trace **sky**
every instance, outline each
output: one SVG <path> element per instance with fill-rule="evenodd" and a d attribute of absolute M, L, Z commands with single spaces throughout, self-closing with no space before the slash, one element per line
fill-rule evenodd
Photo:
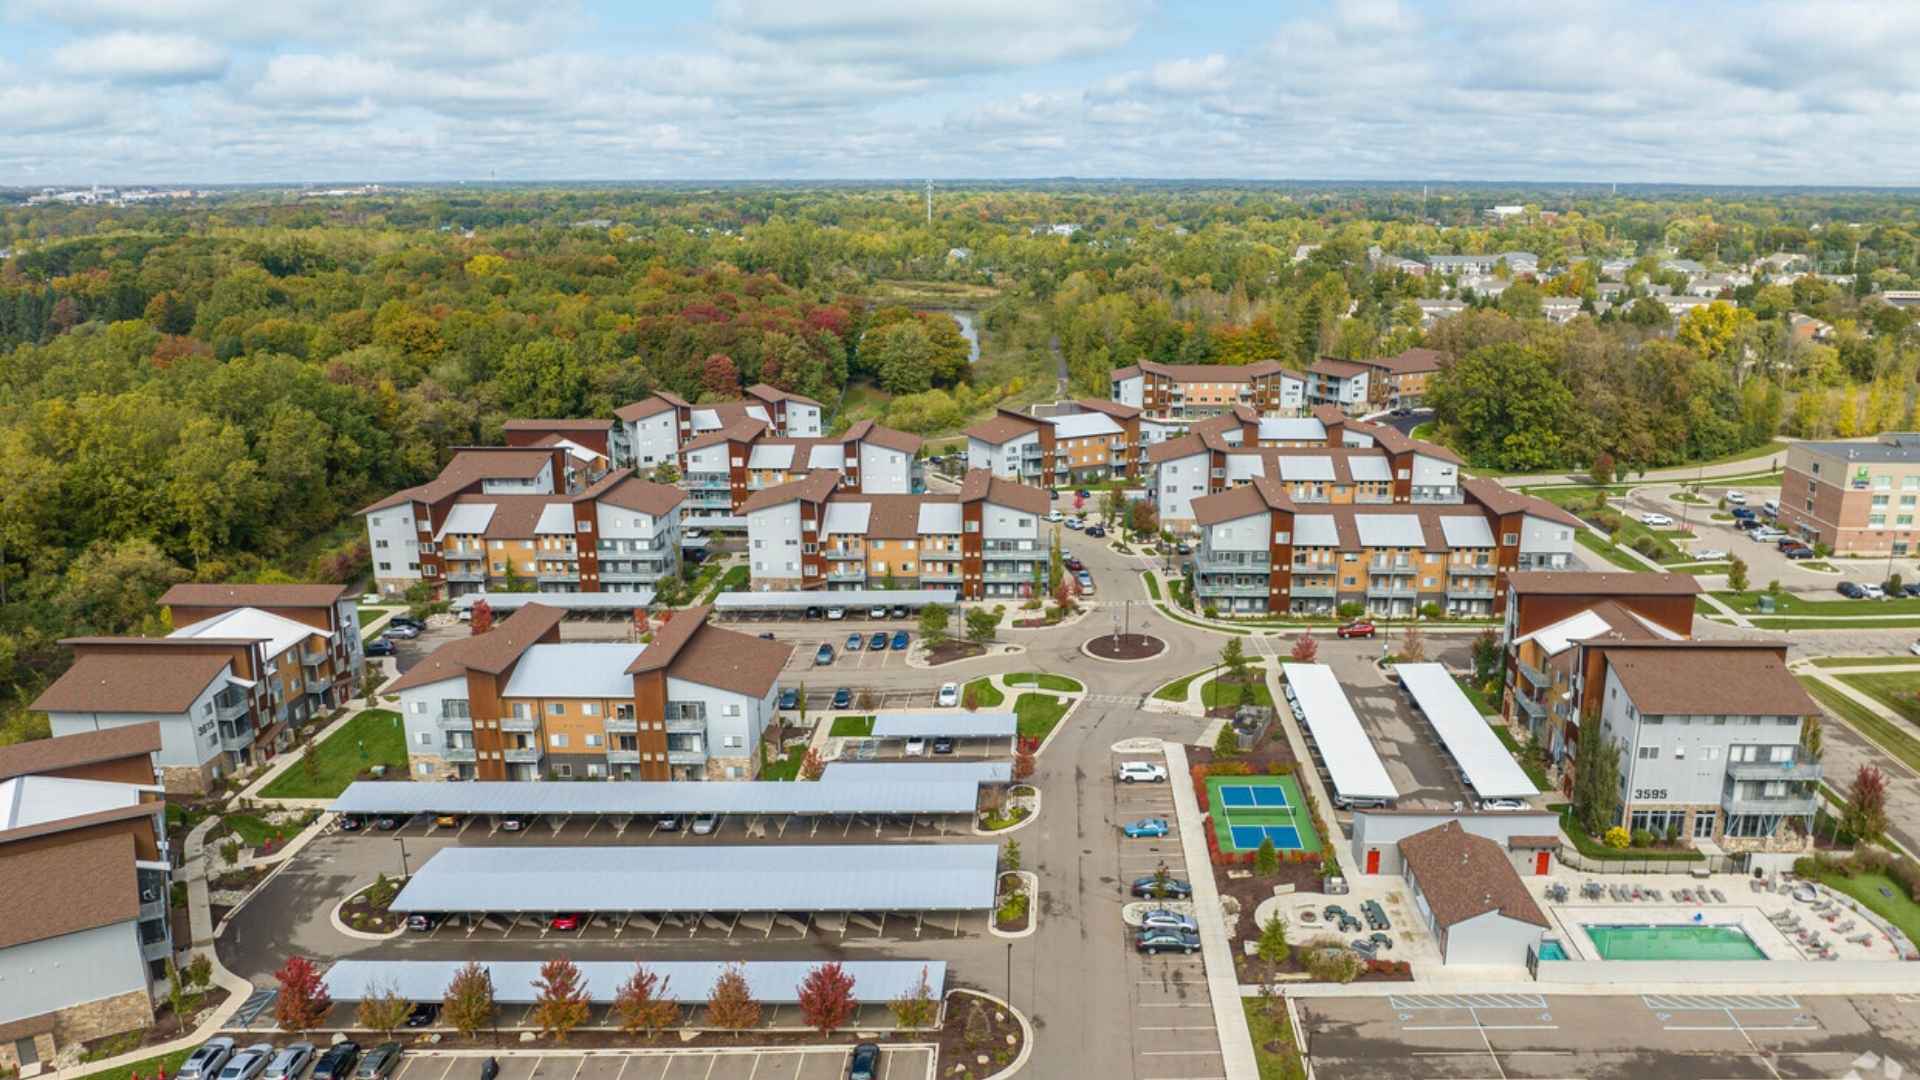
<path fill-rule="evenodd" d="M 1183 0 L 628 0 L 0 0 L 0 185 L 389 181 L 1103 177 L 1913 185 L 1920 172 L 1920 65 L 1910 61 L 1920 19 L 1916 0 L 1546 3 L 1535 0 Z"/>

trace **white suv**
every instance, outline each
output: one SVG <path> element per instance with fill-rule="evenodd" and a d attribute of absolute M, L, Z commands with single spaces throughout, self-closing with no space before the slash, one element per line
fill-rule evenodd
<path fill-rule="evenodd" d="M 1123 763 L 1117 768 L 1116 779 L 1124 783 L 1147 782 L 1165 782 L 1168 778 L 1168 772 L 1164 765 L 1147 762 L 1136 761 Z"/>

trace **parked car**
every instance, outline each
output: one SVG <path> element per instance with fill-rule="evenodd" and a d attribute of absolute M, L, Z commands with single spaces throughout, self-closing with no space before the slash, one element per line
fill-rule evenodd
<path fill-rule="evenodd" d="M 1077 531 L 1085 528 L 1085 520 L 1076 516 L 1067 519 L 1064 524 L 1067 529 Z"/>
<path fill-rule="evenodd" d="M 903 605 L 895 605 L 891 610 L 891 617 L 895 619 L 904 619 L 910 617 L 908 608 Z"/>
<path fill-rule="evenodd" d="M 415 1005 L 407 1017 L 406 1025 L 411 1028 L 424 1028 L 432 1025 L 437 1018 L 440 1008 L 440 1003 L 424 1002 Z"/>
<path fill-rule="evenodd" d="M 1646 513 L 1641 515 L 1640 522 L 1644 525 L 1651 528 L 1670 528 L 1675 524 L 1674 519 L 1664 513 Z"/>
<path fill-rule="evenodd" d="M 1091 592 L 1094 586 L 1094 582 L 1090 573 L 1084 569 L 1077 572 L 1075 576 L 1080 588 L 1084 591 Z"/>
<path fill-rule="evenodd" d="M 831 700 L 831 709 L 846 709 L 852 707 L 853 697 L 850 687 L 843 687 L 836 688 Z"/>
<path fill-rule="evenodd" d="M 1086 569 L 1085 564 L 1080 560 L 1073 557 L 1063 558 L 1063 564 L 1067 570 L 1077 573 Z"/>
<path fill-rule="evenodd" d="M 935 736 L 931 742 L 931 750 L 934 755 L 949 755 L 953 753 L 955 748 L 955 739 L 948 736 Z"/>
<path fill-rule="evenodd" d="M 313 1060 L 316 1050 L 315 1044 L 308 1042 L 295 1042 L 277 1051 L 261 1075 L 261 1080 L 300 1080 Z"/>
<path fill-rule="evenodd" d="M 269 1043 L 260 1043 L 248 1047 L 232 1055 L 217 1074 L 218 1080 L 255 1080 L 271 1061 L 276 1049 Z"/>
<path fill-rule="evenodd" d="M 1091 538 L 1103 538 L 1108 533 L 1104 526 L 1095 524 L 1087 526 L 1084 531 L 1084 535 Z"/>
<path fill-rule="evenodd" d="M 1838 592 L 1843 596 L 1850 599 L 1865 599 L 1867 594 L 1864 589 L 1857 583 L 1850 581 L 1842 581 L 1836 587 Z"/>
<path fill-rule="evenodd" d="M 1693 556 L 1698 561 L 1715 561 L 1727 559 L 1728 554 L 1727 550 L 1715 548 L 1705 548 L 1694 551 Z"/>
<path fill-rule="evenodd" d="M 397 815 L 384 815 L 376 820 L 375 827 L 380 830 L 389 832 L 398 830 L 408 818 Z"/>
<path fill-rule="evenodd" d="M 1782 549 L 1783 556 L 1790 560 L 1801 560 L 1812 559 L 1815 555 L 1814 549 L 1803 544 L 1799 544 Z"/>
<path fill-rule="evenodd" d="M 1483 800 L 1480 805 L 1482 811 L 1521 811 L 1529 809 L 1529 805 L 1521 800 L 1503 798 Z"/>
<path fill-rule="evenodd" d="M 344 832 L 356 832 L 364 828 L 366 822 L 363 817 L 356 815 L 342 815 L 339 822 L 339 829 Z"/>
<path fill-rule="evenodd" d="M 846 640 L 843 647 L 846 652 L 850 653 L 860 651 L 863 647 L 865 638 L 862 633 L 856 632 L 849 635 Z"/>
<path fill-rule="evenodd" d="M 941 685 L 937 693 L 937 705 L 943 707 L 957 706 L 959 702 L 959 688 L 957 683 L 949 682 Z"/>
<path fill-rule="evenodd" d="M 1141 761 L 1121 762 L 1116 771 L 1116 779 L 1123 783 L 1150 782 L 1165 782 L 1168 778 L 1168 772 L 1163 764 Z"/>
<path fill-rule="evenodd" d="M 876 1080 L 879 1065 L 880 1049 L 875 1042 L 863 1042 L 856 1045 L 849 1060 L 848 1080 Z"/>
<path fill-rule="evenodd" d="M 355 1080 L 382 1080 L 394 1072 L 404 1051 L 399 1042 L 387 1042 L 377 1046 L 363 1057 L 353 1075 Z"/>
<path fill-rule="evenodd" d="M 497 1080 L 500 1070 L 500 1066 L 497 1058 L 490 1056 L 483 1061 L 480 1072 L 480 1080 Z"/>
<path fill-rule="evenodd" d="M 1745 518 L 1736 518 L 1733 525 L 1736 529 L 1743 531 L 1756 530 L 1763 527 L 1761 523 L 1758 519 L 1751 517 Z"/>
<path fill-rule="evenodd" d="M 573 932 L 579 930 L 584 921 L 584 915 L 577 913 L 561 913 L 555 915 L 549 920 L 548 929 L 557 932 Z"/>
<path fill-rule="evenodd" d="M 839 606 L 828 607 L 825 617 L 829 620 L 843 620 L 846 616 L 846 608 Z"/>
<path fill-rule="evenodd" d="M 460 824 L 462 819 L 458 814 L 445 813 L 437 815 L 434 819 L 434 825 L 438 828 L 457 828 Z"/>
<path fill-rule="evenodd" d="M 1044 515 L 1044 520 L 1049 523 L 1059 523 L 1064 520 L 1064 516 L 1059 510 L 1051 510 Z"/>
<path fill-rule="evenodd" d="M 1159 838 L 1167 836 L 1171 830 L 1165 818 L 1152 817 L 1140 819 L 1123 825 L 1122 830 L 1124 835 L 1129 838 Z"/>
<path fill-rule="evenodd" d="M 1885 594 L 1883 587 L 1877 584 L 1867 583 L 1860 586 L 1865 598 L 1872 599 L 1885 599 Z"/>
<path fill-rule="evenodd" d="M 825 608 L 818 606 L 809 606 L 804 611 L 803 616 L 805 620 L 819 620 L 825 617 Z"/>
<path fill-rule="evenodd" d="M 1724 500 L 1731 505 L 1744 507 L 1747 498 L 1744 492 L 1736 490 L 1728 490 L 1724 496 Z"/>
<path fill-rule="evenodd" d="M 414 913 L 407 916 L 407 929 L 416 932 L 429 932 L 436 928 L 444 919 L 443 915 L 435 913 Z"/>
<path fill-rule="evenodd" d="M 228 1037 L 218 1037 L 210 1040 L 195 1050 L 182 1064 L 175 1080 L 212 1080 L 233 1055 L 236 1047 L 235 1039 Z"/>
<path fill-rule="evenodd" d="M 876 631 L 871 636 L 868 645 L 870 651 L 885 651 L 888 645 L 889 635 L 883 631 Z"/>
<path fill-rule="evenodd" d="M 799 697 L 797 688 L 786 688 L 781 691 L 778 707 L 783 710 L 792 710 L 798 708 Z"/>
<path fill-rule="evenodd" d="M 923 756 L 926 751 L 926 740 L 922 737 L 910 737 L 905 742 L 904 752 L 908 756 Z"/>
<path fill-rule="evenodd" d="M 834 662 L 835 654 L 833 647 L 827 643 L 822 643 L 816 652 L 814 662 L 816 666 L 828 666 Z"/>
<path fill-rule="evenodd" d="M 1130 890 L 1134 896 L 1144 898 L 1154 898 L 1160 889 L 1153 874 L 1133 880 Z M 1181 899 L 1191 899 L 1192 887 L 1188 882 L 1175 878 L 1168 878 L 1164 885 L 1164 898 Z"/>
<path fill-rule="evenodd" d="M 423 631 L 428 627 L 424 620 L 409 615 L 401 614 L 392 617 L 389 621 L 389 626 L 404 626 Z"/>
<path fill-rule="evenodd" d="M 351 1041 L 345 1041 L 331 1045 L 316 1061 L 310 1080 L 347 1080 L 352 1074 L 361 1052 L 360 1045 Z"/>
<path fill-rule="evenodd" d="M 896 630 L 892 636 L 891 647 L 894 651 L 904 651 L 909 648 L 911 639 L 908 630 Z"/>
<path fill-rule="evenodd" d="M 682 821 L 680 817 L 673 815 L 666 815 L 656 818 L 656 830 L 663 832 L 678 832 L 682 827 Z"/>
<path fill-rule="evenodd" d="M 512 832 L 519 832 L 525 830 L 530 823 L 531 819 L 523 816 L 510 815 L 502 818 L 500 825 L 501 831 Z"/>
<path fill-rule="evenodd" d="M 1902 595 L 1909 598 L 1913 598 L 1920 597 L 1920 582 L 1910 582 L 1903 585 L 1901 591 Z"/>
<path fill-rule="evenodd" d="M 1784 531 L 1772 526 L 1762 526 L 1751 531 L 1750 536 L 1754 541 L 1764 543 L 1776 543 L 1787 535 Z"/>
<path fill-rule="evenodd" d="M 1920 640 L 1917 640 L 1909 645 L 1909 652 L 1914 655 L 1920 656 Z"/>
<path fill-rule="evenodd" d="M 1092 498 L 1092 494 L 1089 489 L 1081 488 L 1075 491 L 1076 496 L 1082 499 L 1088 499 Z"/>
<path fill-rule="evenodd" d="M 1197 921 L 1191 916 L 1165 909 L 1152 909 L 1143 914 L 1141 922 L 1142 929 L 1165 929 L 1180 930 L 1197 933 L 1198 929 Z"/>
<path fill-rule="evenodd" d="M 1730 509 L 1730 513 L 1733 518 L 1737 520 L 1751 520 L 1757 517 L 1756 513 L 1753 509 L 1743 506 L 1735 506 Z"/>
<path fill-rule="evenodd" d="M 696 835 L 709 835 L 716 831 L 723 820 L 723 815 L 709 813 L 695 816 L 692 823 L 692 833 Z"/>
<path fill-rule="evenodd" d="M 1339 626 L 1336 631 L 1336 637 L 1341 639 L 1352 638 L 1373 638 L 1376 633 L 1376 626 L 1369 621 L 1359 620 Z"/>
<path fill-rule="evenodd" d="M 769 630 L 768 632 L 762 632 L 757 635 L 760 640 L 775 640 L 777 635 Z"/>
<path fill-rule="evenodd" d="M 384 637 L 389 638 L 408 640 L 418 638 L 422 632 L 420 628 L 410 625 L 390 625 L 384 633 Z"/>
<path fill-rule="evenodd" d="M 1191 545 L 1183 542 L 1176 545 L 1176 554 L 1183 556 L 1191 555 L 1193 551 Z"/>
<path fill-rule="evenodd" d="M 1143 953 L 1179 952 L 1189 954 L 1197 952 L 1201 948 L 1199 935 L 1195 932 L 1162 928 L 1143 929 L 1136 937 L 1136 949 Z"/>
<path fill-rule="evenodd" d="M 869 618 L 875 620 L 881 620 L 886 618 L 888 614 L 888 607 L 884 604 L 874 605 L 869 608 Z"/>
<path fill-rule="evenodd" d="M 396 656 L 396 648 L 395 643 L 384 636 L 366 643 L 363 647 L 364 655 L 372 657 Z"/>

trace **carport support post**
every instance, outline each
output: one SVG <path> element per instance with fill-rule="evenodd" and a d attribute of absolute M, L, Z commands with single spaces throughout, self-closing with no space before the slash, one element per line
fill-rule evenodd
<path fill-rule="evenodd" d="M 1013 941 L 1008 941 L 1006 945 L 1006 995 L 1005 999 L 1010 1009 L 1012 1006 L 1011 981 L 1011 970 L 1013 951 Z"/>
<path fill-rule="evenodd" d="M 395 837 L 399 847 L 400 860 L 402 865 L 402 879 L 405 880 L 409 875 L 408 860 L 403 837 Z"/>

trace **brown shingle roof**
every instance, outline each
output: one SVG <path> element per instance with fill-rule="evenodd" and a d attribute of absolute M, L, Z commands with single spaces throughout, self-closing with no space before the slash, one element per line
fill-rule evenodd
<path fill-rule="evenodd" d="M 1663 641 L 1616 641 L 1598 646 L 1613 673 L 1642 715 L 1776 715 L 1801 716 L 1819 714 L 1819 706 L 1786 667 L 1784 643 L 1725 641 Z"/>
<path fill-rule="evenodd" d="M 1703 591 L 1697 580 L 1688 574 L 1650 572 L 1513 571 L 1508 576 L 1509 590 L 1515 594 L 1621 596 L 1696 596 Z"/>
<path fill-rule="evenodd" d="M 707 624 L 711 605 L 701 605 L 679 612 L 656 633 L 655 640 L 627 668 L 629 675 L 665 670 L 668 676 L 759 698 L 771 689 L 793 650 L 792 644 L 766 640 Z"/>
<path fill-rule="evenodd" d="M 1191 500 L 1194 517 L 1197 524 L 1206 525 L 1233 520 L 1273 509 L 1297 509 L 1281 483 L 1266 476 L 1253 477 L 1252 482 Z"/>
<path fill-rule="evenodd" d="M 922 437 L 873 423 L 859 441 L 865 442 L 911 455 L 916 454 L 924 443 Z M 850 433 L 844 441 L 853 441 Z"/>
<path fill-rule="evenodd" d="M 216 607 L 222 606 L 267 608 L 280 607 L 333 607 L 347 592 L 347 586 L 323 584 L 210 584 L 188 583 L 172 586 L 160 599 L 160 603 L 167 606 Z"/>
<path fill-rule="evenodd" d="M 162 647 L 113 654 L 81 653 L 67 670 L 33 702 L 31 709 L 43 712 L 113 712 L 172 715 L 184 712 L 229 666 L 229 658 L 205 649 L 205 639 L 182 639 L 201 647 L 191 648 Z"/>
<path fill-rule="evenodd" d="M 670 400 L 668 395 L 656 394 L 637 402 L 631 403 L 615 410 L 615 416 L 622 421 L 636 421 L 659 413 L 671 411 L 676 408 L 676 401 Z M 684 402 L 677 403 L 684 407 Z"/>
<path fill-rule="evenodd" d="M 1310 373 L 1330 375 L 1342 378 L 1348 378 L 1367 373 L 1369 369 L 1364 365 L 1329 357 L 1320 357 L 1307 369 Z"/>
<path fill-rule="evenodd" d="M 469 669 L 497 675 L 507 669 L 561 621 L 565 611 L 530 602 L 486 633 L 452 641 L 439 647 L 384 689 L 393 692 L 464 675 Z"/>
<path fill-rule="evenodd" d="M 1180 437 L 1152 444 L 1147 450 L 1147 459 L 1150 464 L 1157 464 L 1177 460 L 1206 452 L 1207 448 L 1200 436 L 1192 433 Z"/>
<path fill-rule="evenodd" d="M 831 495 L 841 481 L 839 475 L 831 470 L 822 469 L 809 472 L 801 479 L 752 492 L 739 509 L 742 515 L 795 500 L 822 502 Z"/>
<path fill-rule="evenodd" d="M 607 420 L 594 418 L 537 418 L 533 419 L 510 419 L 502 426 L 505 431 L 572 431 L 595 432 L 605 431 L 610 425 Z"/>
<path fill-rule="evenodd" d="M 882 539 L 912 539 L 919 535 L 918 525 L 920 507 L 926 503 L 952 503 L 951 497 L 901 494 L 872 495 L 843 493 L 835 496 L 830 502 L 864 503 L 869 506 L 866 537 Z"/>
<path fill-rule="evenodd" d="M 8 883 L 0 891 L 0 949 L 135 919 L 139 911 L 135 861 L 135 838 L 127 832 L 108 832 L 69 843 L 14 849 L 0 846 L 0 880 Z"/>
<path fill-rule="evenodd" d="M 1554 850 L 1560 846 L 1560 838 L 1556 835 L 1511 835 L 1507 841 L 1509 850 Z"/>
<path fill-rule="evenodd" d="M 445 468 L 432 481 L 399 491 L 361 509 L 359 513 L 367 513 L 414 500 L 437 502 L 485 479 L 528 479 L 537 475 L 554 458 L 551 450 L 511 448 L 468 448 L 455 453 Z"/>
<path fill-rule="evenodd" d="M 1119 420 L 1131 419 L 1140 415 L 1141 409 L 1114 401 L 1092 398 L 1078 398 L 1073 402 L 1083 410 L 1103 413 Z"/>
<path fill-rule="evenodd" d="M 767 401 L 789 400 L 820 407 L 821 403 L 805 396 L 783 390 L 765 383 L 756 383 L 746 389 L 745 393 Z"/>
<path fill-rule="evenodd" d="M 1576 516 L 1547 500 L 1508 489 L 1494 481 L 1484 478 L 1470 478 L 1462 481 L 1461 485 L 1468 497 L 1486 507 L 1495 514 L 1502 516 L 1513 513 L 1523 513 L 1580 529 L 1587 527 Z"/>
<path fill-rule="evenodd" d="M 1264 361 L 1243 365 L 1209 365 L 1163 364 L 1144 360 L 1137 366 L 1141 371 L 1155 373 L 1179 382 L 1245 382 L 1259 376 L 1276 374 L 1286 370 L 1278 361 Z"/>
<path fill-rule="evenodd" d="M 0 748 L 0 781 L 26 775 L 49 773 L 84 765 L 152 754 L 161 748 L 160 726 L 156 721 L 108 728 L 65 736 L 37 739 Z"/>
<path fill-rule="evenodd" d="M 994 416 L 968 427 L 963 431 L 964 435 L 995 445 L 1003 444 L 1013 439 L 1039 430 L 1040 422 L 998 411 Z"/>
<path fill-rule="evenodd" d="M 1051 499 L 1047 491 L 992 475 L 987 469 L 970 469 L 963 478 L 960 499 L 963 503 L 983 498 L 991 503 L 1044 516 L 1050 507 Z"/>
<path fill-rule="evenodd" d="M 689 440 L 680 448 L 684 451 L 695 450 L 734 441 L 750 443 L 767 432 L 766 424 L 749 417 L 744 417 L 726 422 L 721 427 L 707 431 Z"/>
<path fill-rule="evenodd" d="M 1548 923 L 1505 853 L 1495 841 L 1465 831 L 1455 820 L 1399 840 L 1398 847 L 1439 927 L 1446 928 L 1493 911 L 1515 920 L 1545 927 Z"/>
<path fill-rule="evenodd" d="M 600 502 L 658 517 L 666 514 L 685 499 L 685 493 L 677 487 L 644 480 L 634 477 L 628 477 L 598 495 Z"/>

